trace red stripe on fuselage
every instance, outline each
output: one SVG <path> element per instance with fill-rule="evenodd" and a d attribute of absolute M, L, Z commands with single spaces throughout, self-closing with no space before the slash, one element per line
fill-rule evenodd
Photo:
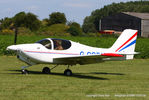
<path fill-rule="evenodd" d="M 80 54 L 70 53 L 65 53 L 53 52 L 47 52 L 35 51 L 25 51 L 25 52 L 38 53 L 47 53 L 56 54 L 60 54 L 73 55 L 78 55 Z"/>
<path fill-rule="evenodd" d="M 104 53 L 100 55 L 105 56 L 116 57 L 123 57 L 125 56 L 113 53 Z"/>

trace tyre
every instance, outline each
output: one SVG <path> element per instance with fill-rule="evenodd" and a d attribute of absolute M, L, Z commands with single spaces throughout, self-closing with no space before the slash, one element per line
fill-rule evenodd
<path fill-rule="evenodd" d="M 42 73 L 46 74 L 50 74 L 51 73 L 50 68 L 46 67 L 44 67 L 42 71 Z"/>
<path fill-rule="evenodd" d="M 68 76 L 72 76 L 72 71 L 70 69 L 67 69 L 64 71 L 64 75 Z"/>

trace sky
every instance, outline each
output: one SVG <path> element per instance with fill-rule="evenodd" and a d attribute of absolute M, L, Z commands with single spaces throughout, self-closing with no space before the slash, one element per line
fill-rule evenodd
<path fill-rule="evenodd" d="M 135 1 L 137 0 L 0 0 L 0 19 L 1 19 L 5 17 L 12 17 L 16 14 L 22 11 L 29 12 L 31 12 L 38 16 L 39 19 L 41 20 L 45 18 L 49 18 L 49 14 L 51 14 L 53 12 L 60 12 L 65 13 L 65 15 L 68 21 L 73 21 L 77 22 L 82 25 L 83 21 L 86 16 L 90 16 L 91 12 L 97 9 L 99 9 L 105 6 L 106 5 L 110 4 L 114 2 L 117 3 L 122 2 Z"/>

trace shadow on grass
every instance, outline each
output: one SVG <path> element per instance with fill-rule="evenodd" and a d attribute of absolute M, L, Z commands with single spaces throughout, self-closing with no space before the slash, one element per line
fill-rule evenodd
<path fill-rule="evenodd" d="M 66 76 L 62 73 L 59 73 L 53 72 L 50 74 L 48 75 L 55 75 L 59 76 L 70 77 L 80 78 L 84 79 L 88 79 L 101 80 L 109 80 L 108 78 L 96 77 L 97 76 L 85 75 L 82 74 L 91 74 L 89 73 L 73 73 L 73 75 L 71 76 Z M 41 72 L 39 71 L 38 71 L 29 71 L 29 74 L 42 74 L 45 75 Z M 19 74 L 22 72 L 20 71 L 22 70 L 7 70 L 10 71 L 21 72 L 20 73 L 7 73 L 8 74 Z M 45 74 L 46 75 L 47 75 L 49 74 Z"/>
<path fill-rule="evenodd" d="M 91 74 L 97 74 L 110 75 L 124 75 L 126 74 L 120 73 L 113 73 L 101 72 L 91 72 Z"/>

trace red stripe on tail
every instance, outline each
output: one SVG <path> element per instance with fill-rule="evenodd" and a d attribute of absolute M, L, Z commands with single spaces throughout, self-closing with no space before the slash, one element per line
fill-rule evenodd
<path fill-rule="evenodd" d="M 122 45 L 114 52 L 116 52 L 120 49 L 132 39 L 137 35 L 137 32 L 130 38 Z"/>

